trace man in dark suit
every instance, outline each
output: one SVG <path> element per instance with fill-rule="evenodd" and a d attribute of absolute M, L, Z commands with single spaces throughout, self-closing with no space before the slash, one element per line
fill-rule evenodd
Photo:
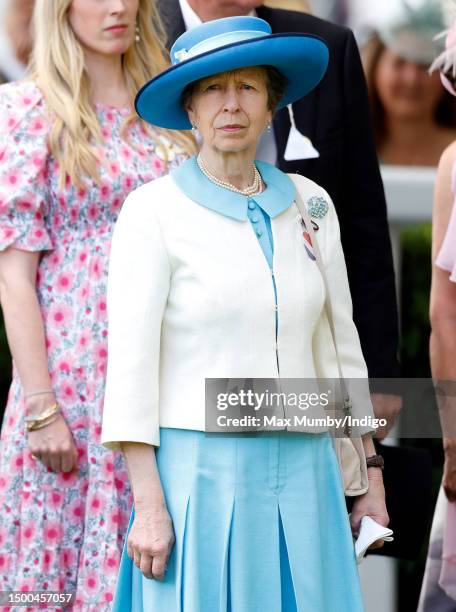
<path fill-rule="evenodd" d="M 319 86 L 307 96 L 293 105 L 294 117 L 298 131 L 310 138 L 320 157 L 285 161 L 284 155 L 291 127 L 290 116 L 286 108 L 277 112 L 274 119 L 273 160 L 283 171 L 303 174 L 324 187 L 333 199 L 339 218 L 342 238 L 354 308 L 354 319 L 358 329 L 363 351 L 371 378 L 394 378 L 400 374 L 397 359 L 398 327 L 393 262 L 387 222 L 385 198 L 371 128 L 367 91 L 357 46 L 353 35 L 350 30 L 307 14 L 264 7 L 259 0 L 161 0 L 159 4 L 167 32 L 169 45 L 187 29 L 203 21 L 229 16 L 250 14 L 255 8 L 257 16 L 266 20 L 271 25 L 273 32 L 302 32 L 320 36 L 328 44 L 330 55 L 328 71 Z M 396 395 L 373 394 L 376 417 L 390 417 L 392 421 L 400 408 L 400 400 Z"/>

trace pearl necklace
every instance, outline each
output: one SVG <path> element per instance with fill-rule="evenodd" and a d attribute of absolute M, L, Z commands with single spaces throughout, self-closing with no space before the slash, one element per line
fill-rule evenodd
<path fill-rule="evenodd" d="M 240 194 L 246 196 L 252 196 L 262 191 L 262 178 L 254 163 L 253 165 L 254 177 L 252 185 L 251 185 L 244 189 L 240 189 L 231 183 L 218 178 L 209 171 L 202 159 L 200 154 L 197 157 L 197 162 L 200 169 L 209 180 L 219 186 Z"/>

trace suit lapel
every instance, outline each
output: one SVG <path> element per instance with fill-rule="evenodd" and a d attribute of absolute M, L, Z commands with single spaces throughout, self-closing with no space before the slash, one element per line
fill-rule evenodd
<path fill-rule="evenodd" d="M 167 35 L 167 45 L 169 50 L 172 45 L 179 36 L 186 31 L 185 24 L 180 7 L 179 0 L 158 0 L 158 7 Z"/>
<path fill-rule="evenodd" d="M 317 140 L 318 100 L 320 87 L 317 87 L 309 94 L 297 102 L 293 104 L 294 114 L 297 126 L 300 132 L 309 138 L 314 142 Z M 283 157 L 288 140 L 291 125 L 289 115 L 287 109 L 282 109 L 275 114 L 274 121 L 274 132 L 276 139 L 278 154 L 278 163 L 279 167 L 283 167 Z M 258 16 L 269 23 L 274 34 L 276 32 L 274 15 L 275 11 L 266 7 L 259 7 L 256 11 Z"/>

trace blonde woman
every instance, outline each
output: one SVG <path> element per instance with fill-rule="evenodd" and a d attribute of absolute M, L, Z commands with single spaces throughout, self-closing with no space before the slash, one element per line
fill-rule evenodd
<path fill-rule="evenodd" d="M 152 0 L 37 0 L 34 15 L 35 40 L 29 79 L 0 87 L 0 296 L 13 363 L 13 377 L 1 433 L 0 462 L 0 589 L 5 590 L 61 591 L 75 594 L 75 611 L 109 610 L 120 556 L 132 500 L 123 456 L 99 445 L 107 352 L 106 278 L 112 228 L 126 195 L 134 188 L 163 174 L 193 147 L 189 136 L 168 135 L 141 122 L 133 111 L 134 94 L 145 81 L 166 67 L 158 18 Z"/>

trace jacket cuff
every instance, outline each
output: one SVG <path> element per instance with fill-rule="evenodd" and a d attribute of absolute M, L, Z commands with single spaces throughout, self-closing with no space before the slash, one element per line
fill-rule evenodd
<path fill-rule="evenodd" d="M 126 433 L 125 431 L 121 432 L 106 432 L 102 431 L 101 444 L 108 449 L 115 451 L 122 451 L 120 444 L 122 442 L 136 442 L 158 447 L 160 446 L 160 434 L 158 429 L 157 433 L 146 435 L 143 433 Z"/>

